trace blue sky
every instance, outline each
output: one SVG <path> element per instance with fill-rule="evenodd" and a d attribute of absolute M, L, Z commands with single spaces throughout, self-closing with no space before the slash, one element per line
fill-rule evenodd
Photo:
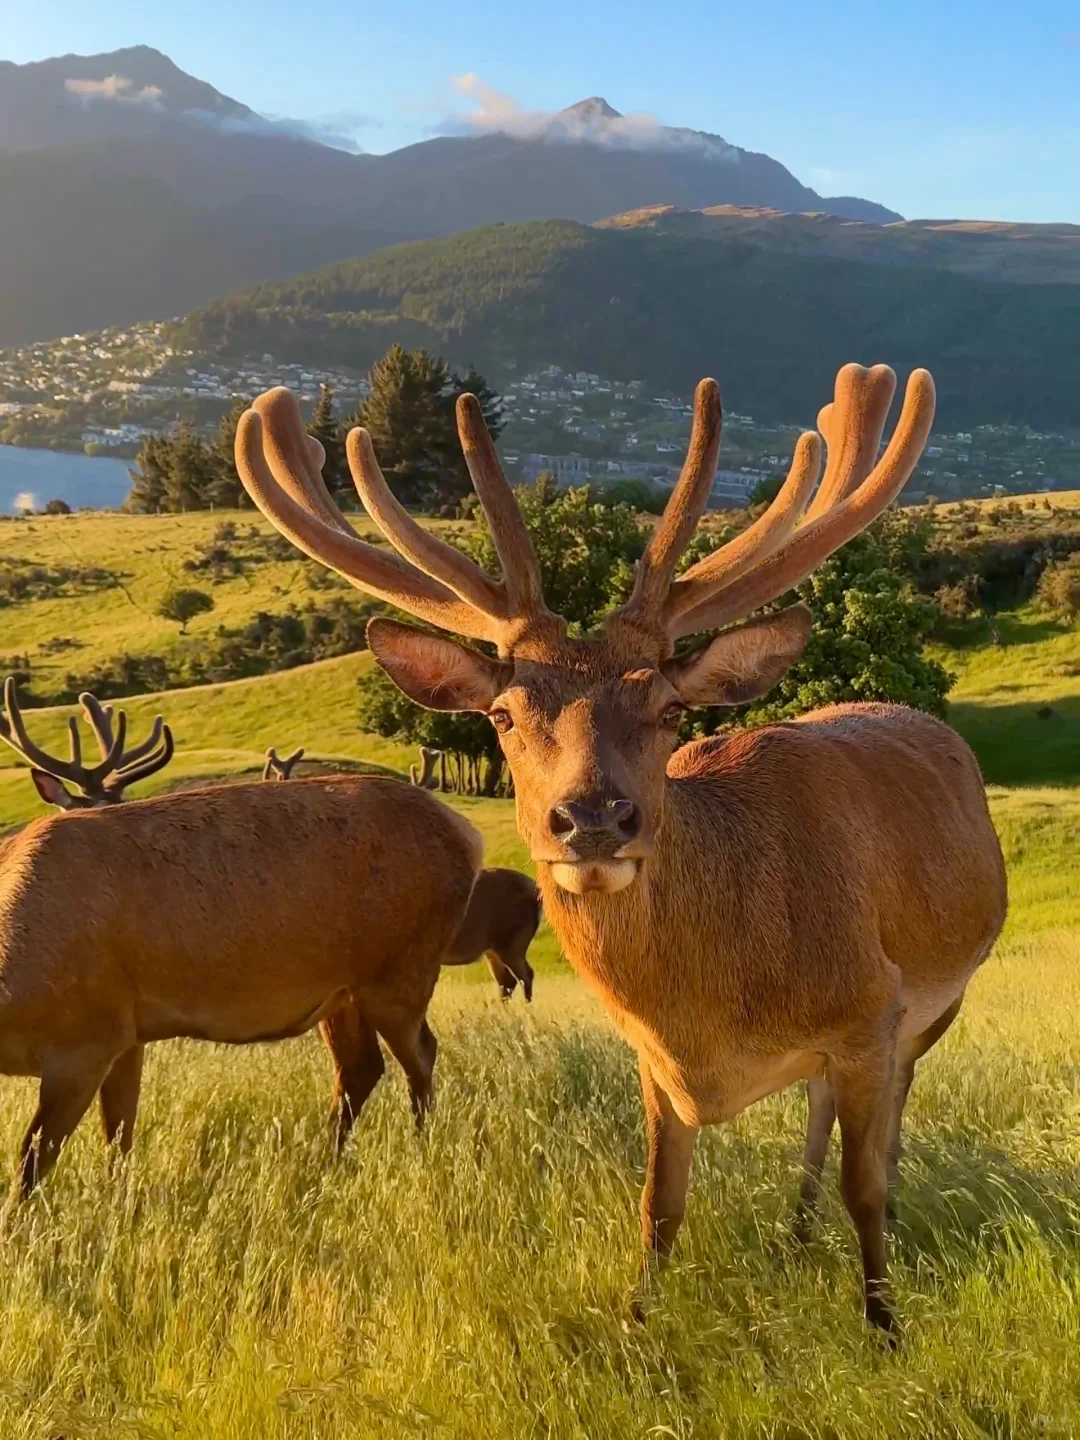
<path fill-rule="evenodd" d="M 172 6 L 138 0 L 46 0 L 28 5 L 9 0 L 0 57 L 22 62 L 69 51 L 91 53 L 144 42 L 165 51 L 182 67 L 264 113 L 350 125 L 363 149 L 386 150 L 424 138 L 472 102 L 455 88 L 454 79 L 468 73 L 527 112 L 551 111 L 591 94 L 602 94 L 618 109 L 717 133 L 735 144 L 769 153 L 823 194 L 855 193 L 878 200 L 908 215 L 1080 222 L 1080 0 L 1031 0 L 1023 7 L 998 0 L 911 0 L 907 3 L 689 0 L 665 5 L 637 0 L 470 0 L 375 7 L 331 0 L 311 8 L 270 0 L 258 6 L 236 0 L 191 0 Z"/>

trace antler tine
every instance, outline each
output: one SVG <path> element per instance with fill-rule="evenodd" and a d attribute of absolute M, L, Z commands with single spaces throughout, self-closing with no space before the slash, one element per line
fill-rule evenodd
<path fill-rule="evenodd" d="M 160 749 L 140 763 L 124 766 L 109 777 L 104 787 L 109 792 L 120 791 L 162 769 L 170 762 L 174 753 L 174 741 L 169 725 L 163 725 L 160 732 L 162 741 Z M 120 712 L 118 728 L 124 722 L 124 713 Z"/>
<path fill-rule="evenodd" d="M 164 725 L 162 717 L 158 714 L 155 718 L 151 732 L 148 738 L 139 745 L 124 753 L 121 759 L 121 768 L 126 770 L 130 766 L 138 762 L 145 756 L 156 750 L 162 737 Z"/>
<path fill-rule="evenodd" d="M 263 781 L 268 781 L 275 772 L 280 764 L 275 747 L 269 747 L 265 753 L 265 762 L 261 777 Z"/>
<path fill-rule="evenodd" d="M 83 710 L 84 715 L 94 734 L 102 760 L 109 755 L 114 745 L 114 738 L 112 728 L 112 706 L 103 706 L 91 692 L 84 692 L 79 695 L 79 702 Z"/>
<path fill-rule="evenodd" d="M 0 737 L 18 754 L 32 765 L 52 775 L 81 785 L 84 772 L 81 766 L 74 760 L 67 762 L 50 755 L 31 740 L 25 726 L 18 701 L 15 676 L 8 676 L 3 684 L 4 714 L 0 716 Z"/>
<path fill-rule="evenodd" d="M 659 617 L 679 558 L 691 539 L 705 510 L 714 479 L 720 447 L 722 418 L 719 389 L 714 379 L 703 379 L 696 388 L 691 438 L 685 462 L 660 522 L 639 564 L 633 594 L 619 613 L 624 616 L 649 620 Z"/>
<path fill-rule="evenodd" d="M 752 568 L 785 541 L 801 520 L 820 473 L 821 463 L 821 444 L 819 435 L 806 431 L 798 440 L 790 470 L 781 489 L 765 513 L 733 540 L 689 568 L 669 589 L 663 612 L 665 626 Z"/>
<path fill-rule="evenodd" d="M 103 706 L 90 692 L 82 692 L 78 698 L 84 713 L 95 734 L 102 757 L 97 765 L 84 768 L 79 783 L 88 794 L 100 788 L 102 781 L 121 766 L 127 730 L 127 718 L 124 710 L 117 714 L 115 734 L 112 725 L 112 706 Z"/>
<path fill-rule="evenodd" d="M 250 407 L 263 419 L 263 449 L 269 467 L 278 483 L 291 498 L 327 524 L 346 533 L 355 534 L 328 490 L 321 474 L 325 453 L 320 443 L 305 433 L 297 400 L 286 387 L 278 386 L 258 396 Z"/>
<path fill-rule="evenodd" d="M 291 770 L 292 767 L 302 759 L 305 753 L 305 748 L 301 746 L 296 749 L 281 762 L 286 767 Z"/>
<path fill-rule="evenodd" d="M 405 559 L 428 575 L 447 585 L 460 600 L 489 615 L 502 619 L 507 618 L 507 591 L 491 579 L 464 554 L 422 528 L 408 513 L 389 489 L 378 463 L 368 432 L 359 426 L 349 432 L 346 443 L 346 453 L 354 484 L 364 507 L 386 538 Z"/>
<path fill-rule="evenodd" d="M 395 553 L 384 551 L 359 539 L 352 530 L 332 521 L 311 505 L 299 502 L 271 471 L 264 454 L 265 427 L 262 414 L 254 408 L 242 414 L 237 430 L 235 452 L 238 472 L 248 494 L 271 523 L 309 557 L 335 570 L 356 587 L 439 627 L 481 639 L 499 639 L 502 624 L 460 600 L 441 583 L 413 567 Z"/>
<path fill-rule="evenodd" d="M 929 436 L 935 408 L 935 392 L 932 378 L 926 370 L 914 370 L 909 377 L 901 414 L 887 449 L 862 484 L 827 513 L 807 522 L 753 570 L 677 617 L 668 631 L 670 639 L 721 626 L 749 614 L 801 582 L 828 556 L 869 525 L 887 508 L 911 475 Z"/>
<path fill-rule="evenodd" d="M 863 482 L 876 462 L 887 417 L 895 393 L 896 376 L 889 366 L 879 365 L 866 369 L 856 364 L 848 364 L 841 368 L 836 377 L 834 401 L 822 408 L 816 422 L 829 450 L 823 481 L 807 512 L 807 520 L 811 521 L 834 508 Z"/>
<path fill-rule="evenodd" d="M 72 715 L 68 720 L 71 763 L 73 767 L 82 767 L 82 752 L 81 739 L 76 716 Z"/>
<path fill-rule="evenodd" d="M 520 509 L 501 466 L 478 400 L 470 392 L 458 396 L 456 407 L 457 430 L 464 458 L 476 493 L 487 517 L 496 551 L 499 557 L 510 617 L 527 619 L 548 613 L 543 598 L 540 572 L 534 549 Z"/>

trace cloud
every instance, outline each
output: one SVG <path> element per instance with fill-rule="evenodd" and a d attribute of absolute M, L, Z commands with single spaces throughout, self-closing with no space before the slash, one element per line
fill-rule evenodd
<path fill-rule="evenodd" d="M 33 513 L 38 507 L 38 497 L 34 492 L 24 491 L 14 495 L 12 503 L 12 513 L 17 514 Z"/>
<path fill-rule="evenodd" d="M 223 133 L 291 138 L 318 144 L 355 154 L 364 153 L 364 147 L 358 142 L 357 131 L 381 128 L 381 122 L 375 117 L 358 112 L 342 111 L 324 116 L 302 119 L 280 116 L 263 116 L 253 113 L 247 116 L 224 116 L 208 111 L 191 110 L 184 112 L 185 118 L 206 125 Z"/>
<path fill-rule="evenodd" d="M 525 110 L 514 98 L 496 90 L 473 72 L 453 78 L 454 89 L 473 105 L 467 112 L 450 116 L 436 127 L 436 134 L 465 135 L 501 132 L 524 140 L 540 140 L 555 143 L 586 144 L 612 149 L 695 152 L 721 161 L 738 162 L 739 151 L 721 138 L 689 129 L 664 126 L 656 117 L 646 114 L 621 115 L 597 99 L 557 112 Z"/>
<path fill-rule="evenodd" d="M 129 78 L 113 74 L 102 80 L 71 78 L 65 80 L 64 87 L 67 94 L 83 104 L 98 101 L 108 101 L 159 108 L 163 91 L 158 86 L 145 86 L 136 90 L 134 82 Z"/>

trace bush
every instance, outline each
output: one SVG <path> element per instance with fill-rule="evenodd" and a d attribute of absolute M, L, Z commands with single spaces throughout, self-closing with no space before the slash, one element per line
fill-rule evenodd
<path fill-rule="evenodd" d="M 1067 558 L 1047 564 L 1040 577 L 1036 592 L 1036 600 L 1042 610 L 1074 620 L 1080 613 L 1080 553 Z"/>
<path fill-rule="evenodd" d="M 65 500 L 58 498 L 53 498 L 48 501 L 44 508 L 44 514 L 49 515 L 70 515 L 72 512 L 72 507 Z"/>

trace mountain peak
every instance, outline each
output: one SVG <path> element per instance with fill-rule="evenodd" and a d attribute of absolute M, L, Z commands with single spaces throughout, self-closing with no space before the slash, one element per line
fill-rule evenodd
<path fill-rule="evenodd" d="M 621 119 L 622 115 L 609 104 L 603 97 L 591 96 L 563 109 L 556 118 L 568 117 L 586 121 Z"/>

